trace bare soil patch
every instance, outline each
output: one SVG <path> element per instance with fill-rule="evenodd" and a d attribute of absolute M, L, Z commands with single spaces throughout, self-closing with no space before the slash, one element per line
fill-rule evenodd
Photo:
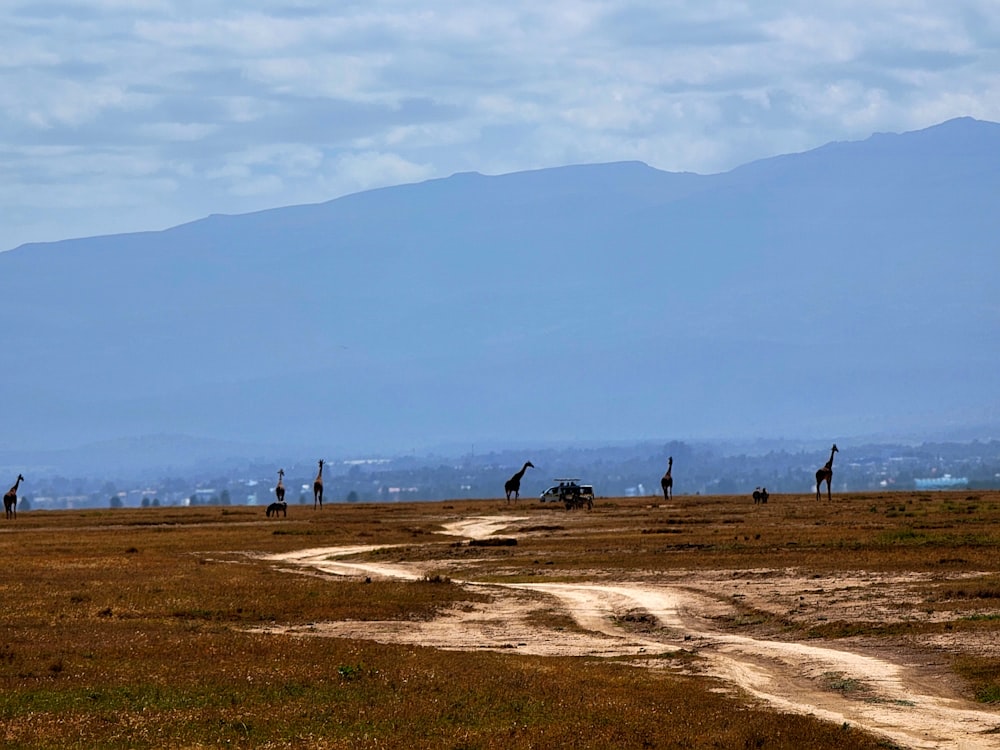
<path fill-rule="evenodd" d="M 853 569 L 814 571 L 795 566 L 776 568 L 611 568 L 572 571 L 571 580 L 536 582 L 524 579 L 547 573 L 534 559 L 528 572 L 522 554 L 516 560 L 420 556 L 418 561 L 373 562 L 362 559 L 373 548 L 334 547 L 270 556 L 275 563 L 292 564 L 338 576 L 382 576 L 415 579 L 442 571 L 461 586 L 487 593 L 490 601 L 453 606 L 426 622 L 343 621 L 272 627 L 269 632 L 368 639 L 385 643 L 421 645 L 450 650 L 491 650 L 543 656 L 579 656 L 625 659 L 636 665 L 700 675 L 785 711 L 805 713 L 834 722 L 858 726 L 907 747 L 994 748 L 1000 744 L 1000 711 L 970 700 L 948 667 L 948 654 L 965 653 L 989 660 L 1000 659 L 996 629 L 955 629 L 953 623 L 965 616 L 965 607 L 926 607 L 928 589 L 990 576 L 987 570 L 943 570 Z M 608 538 L 635 533 L 635 525 L 617 526 L 618 512 L 610 526 L 595 522 L 599 515 L 567 514 L 560 524 L 541 524 L 525 515 L 484 515 L 441 523 L 442 533 L 476 540 L 496 535 L 560 539 L 553 552 L 575 536 L 577 549 L 593 541 L 605 555 Z M 712 550 L 730 556 L 734 548 L 760 540 L 759 531 L 735 536 L 735 545 L 711 543 Z M 539 623 L 553 609 L 566 615 L 574 626 L 550 628 Z M 727 519 L 734 525 L 751 522 L 759 509 L 746 509 Z M 816 637 L 829 623 L 835 623 L 851 637 Z M 668 528 L 684 527 L 680 517 L 667 519 Z M 642 506 L 645 515 L 664 506 Z M 996 616 L 995 601 L 985 616 Z M 438 549 L 449 549 L 439 542 L 427 542 Z M 799 511 L 785 508 L 785 516 Z"/>
<path fill-rule="evenodd" d="M 896 747 L 981 748 L 1000 746 L 1000 493 L 887 493 L 835 496 L 832 502 L 776 495 L 763 507 L 746 498 L 599 499 L 590 513 L 528 502 L 478 501 L 289 508 L 289 517 L 265 518 L 263 508 L 209 507 L 23 513 L 0 528 L 0 552 L 12 565 L 0 584 L 6 639 L 0 647 L 0 745 L 27 748 L 289 747 L 316 748 L 529 748 L 768 747 L 782 750 Z"/>

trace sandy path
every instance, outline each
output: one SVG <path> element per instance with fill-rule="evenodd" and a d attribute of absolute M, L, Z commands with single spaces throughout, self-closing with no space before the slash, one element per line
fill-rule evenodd
<path fill-rule="evenodd" d="M 525 584 L 516 587 L 545 592 L 560 599 L 582 627 L 616 637 L 615 615 L 637 608 L 653 616 L 664 628 L 675 630 L 674 643 L 678 636 L 708 662 L 706 673 L 735 685 L 781 709 L 811 714 L 838 723 L 847 722 L 891 737 L 895 741 L 911 747 L 970 749 L 1000 748 L 1000 737 L 994 733 L 1000 726 L 1000 714 L 981 710 L 954 699 L 928 693 L 904 667 L 879 658 L 832 648 L 799 643 L 764 640 L 716 632 L 695 616 L 685 613 L 699 610 L 702 597 L 686 591 L 647 585 Z M 861 695 L 854 699 L 829 688 L 831 680 L 858 685 Z M 646 651 L 652 651 L 663 642 L 645 640 Z"/>
<path fill-rule="evenodd" d="M 422 573 L 398 563 L 392 564 L 340 561 L 339 558 L 390 548 L 396 545 L 365 545 L 361 546 L 312 548 L 293 552 L 268 555 L 263 558 L 270 561 L 289 563 L 299 567 L 310 568 L 326 574 L 345 576 L 358 575 L 371 575 L 415 580 L 422 577 Z"/>
<path fill-rule="evenodd" d="M 711 595 L 717 585 L 710 575 L 700 582 L 686 577 L 684 585 L 636 583 L 597 584 L 577 583 L 484 584 L 461 580 L 462 585 L 488 589 L 495 601 L 450 611 L 432 622 L 335 622 L 300 628 L 271 629 L 289 633 L 308 633 L 463 650 L 512 649 L 520 653 L 546 655 L 626 656 L 670 654 L 684 649 L 699 656 L 694 668 L 784 710 L 810 714 L 830 721 L 855 725 L 888 737 L 904 746 L 948 750 L 983 750 L 1000 748 L 1000 715 L 947 696 L 935 694 L 914 670 L 881 658 L 814 644 L 766 640 L 720 632 L 698 612 L 718 612 L 721 603 Z M 344 561 L 337 559 L 385 547 L 381 546 L 320 548 L 267 557 L 271 560 L 335 575 L 371 575 L 415 579 L 423 574 L 409 565 Z M 473 538 L 487 536 L 525 519 L 506 516 L 465 519 L 446 525 L 448 533 Z M 531 613 L 554 607 L 572 617 L 580 630 L 553 631 L 529 622 Z M 622 617 L 638 612 L 655 619 L 658 629 L 636 634 L 621 626 Z M 670 661 L 650 659 L 648 667 L 670 667 Z"/>
<path fill-rule="evenodd" d="M 453 535 L 476 539 L 485 538 L 518 522 L 529 520 L 528 516 L 511 516 L 500 515 L 498 516 L 486 516 L 467 518 L 444 524 L 443 528 L 446 533 Z"/>

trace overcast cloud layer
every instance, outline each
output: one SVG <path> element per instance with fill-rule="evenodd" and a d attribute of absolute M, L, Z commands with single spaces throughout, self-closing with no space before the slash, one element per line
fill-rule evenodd
<path fill-rule="evenodd" d="M 1000 121 L 1000 5 L 994 0 L 837 0 L 832 2 L 559 0 L 505 3 L 283 0 L 4 0 L 0 7 L 0 250 L 33 241 L 162 228 L 214 213 L 233 213 L 329 199 L 360 190 L 470 171 L 492 174 L 575 163 L 638 160 L 669 171 L 719 172 L 760 157 L 812 148 L 832 140 L 862 139 L 874 132 L 915 130 L 961 115 Z"/>

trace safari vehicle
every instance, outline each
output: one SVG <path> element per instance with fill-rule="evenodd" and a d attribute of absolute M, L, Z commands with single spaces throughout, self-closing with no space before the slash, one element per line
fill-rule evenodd
<path fill-rule="evenodd" d="M 554 479 L 560 484 L 550 487 L 540 495 L 540 502 L 563 502 L 567 510 L 586 506 L 589 510 L 593 507 L 594 493 L 592 485 L 586 484 L 581 485 L 576 477 L 567 479 Z"/>

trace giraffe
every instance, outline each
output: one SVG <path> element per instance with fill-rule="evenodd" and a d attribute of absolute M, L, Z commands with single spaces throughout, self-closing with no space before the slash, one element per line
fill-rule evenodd
<path fill-rule="evenodd" d="M 820 486 L 823 481 L 826 481 L 828 492 L 828 501 L 831 497 L 832 467 L 835 453 L 840 451 L 834 443 L 831 450 L 830 459 L 823 467 L 816 471 L 816 499 L 821 500 L 820 490 Z"/>
<path fill-rule="evenodd" d="M 668 458 L 668 467 L 666 472 L 661 479 L 660 483 L 664 495 L 664 499 L 671 499 L 673 492 L 672 493 L 673 482 L 671 473 L 672 471 L 672 463 L 673 461 L 672 456 Z"/>
<path fill-rule="evenodd" d="M 19 473 L 14 485 L 4 494 L 4 505 L 7 519 L 16 518 L 16 514 L 17 492 L 20 482 L 24 481 L 24 477 Z"/>
<path fill-rule="evenodd" d="M 322 474 L 324 463 L 324 459 L 318 460 L 319 470 L 316 478 L 313 483 L 314 499 L 314 510 L 318 507 L 322 510 L 323 488 Z"/>
<path fill-rule="evenodd" d="M 278 473 L 279 477 L 275 490 L 277 502 L 284 503 L 285 492 L 285 488 L 283 484 L 283 479 L 284 473 L 283 469 L 279 469 Z"/>
<path fill-rule="evenodd" d="M 515 502 L 519 497 L 519 490 L 521 480 L 527 468 L 534 468 L 534 465 L 529 461 L 524 464 L 520 471 L 516 473 L 506 482 L 504 487 L 508 504 L 511 499 L 511 495 L 513 492 Z"/>

